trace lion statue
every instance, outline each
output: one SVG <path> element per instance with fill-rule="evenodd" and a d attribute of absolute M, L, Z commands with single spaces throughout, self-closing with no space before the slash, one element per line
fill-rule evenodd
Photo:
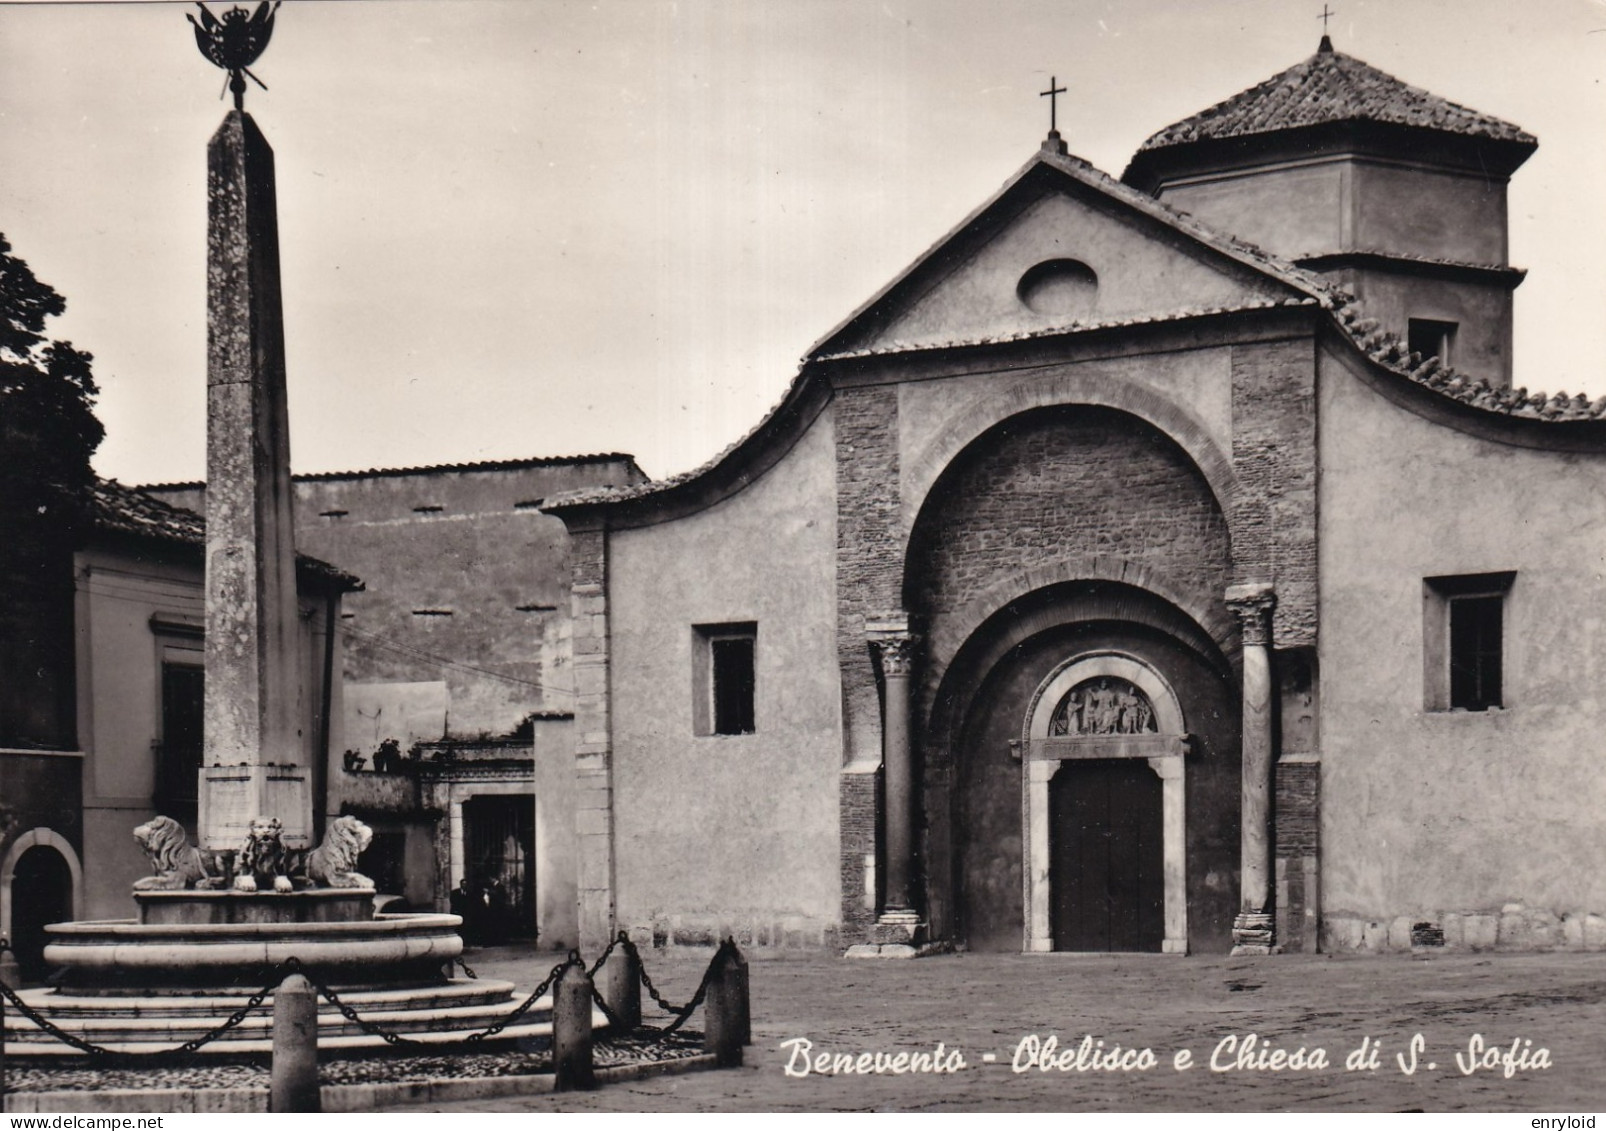
<path fill-rule="evenodd" d="M 158 816 L 134 829 L 133 836 L 150 859 L 154 874 L 135 881 L 134 890 L 168 891 L 187 889 L 210 878 L 201 850 L 188 843 L 186 832 L 179 822 L 167 816 Z"/>
<path fill-rule="evenodd" d="M 330 888 L 374 890 L 376 886 L 373 880 L 353 870 L 359 856 L 371 843 L 373 834 L 371 828 L 354 816 L 344 815 L 336 818 L 329 824 L 323 843 L 309 854 L 306 861 L 306 876 L 316 883 Z"/>
<path fill-rule="evenodd" d="M 261 884 L 268 884 L 275 892 L 290 892 L 294 886 L 289 874 L 288 852 L 282 842 L 282 823 L 278 818 L 256 817 L 250 821 L 248 836 L 235 861 L 234 889 L 243 892 L 257 892 Z"/>

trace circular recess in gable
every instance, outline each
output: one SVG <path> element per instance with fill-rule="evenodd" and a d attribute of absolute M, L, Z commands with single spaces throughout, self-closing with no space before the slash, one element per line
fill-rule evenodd
<path fill-rule="evenodd" d="M 1087 265 L 1075 259 L 1050 259 L 1036 264 L 1023 274 L 1017 286 L 1017 293 L 1022 303 L 1035 313 L 1064 320 L 1081 319 L 1094 310 L 1098 285 L 1097 274 Z"/>

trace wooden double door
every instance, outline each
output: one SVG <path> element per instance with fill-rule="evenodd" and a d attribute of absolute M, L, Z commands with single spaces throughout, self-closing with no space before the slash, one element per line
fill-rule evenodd
<path fill-rule="evenodd" d="M 1049 783 L 1050 827 L 1050 922 L 1056 951 L 1161 951 L 1164 937 L 1163 816 L 1161 779 L 1142 757 L 1064 761 Z"/>

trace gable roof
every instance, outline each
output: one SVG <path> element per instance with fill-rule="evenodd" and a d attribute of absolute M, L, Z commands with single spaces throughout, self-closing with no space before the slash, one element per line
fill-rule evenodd
<path fill-rule="evenodd" d="M 1351 56 L 1333 50 L 1330 39 L 1324 35 L 1318 53 L 1267 80 L 1156 133 L 1139 146 L 1139 154 L 1171 146 L 1342 122 L 1371 122 L 1433 130 L 1535 148 L 1538 140 L 1517 126 L 1444 99 L 1418 87 L 1411 86 Z"/>
<path fill-rule="evenodd" d="M 807 351 L 805 363 L 854 354 L 853 333 L 877 319 L 887 308 L 896 305 L 913 280 L 924 273 L 958 241 L 979 225 L 1030 178 L 1060 175 L 1114 203 L 1116 207 L 1140 215 L 1183 236 L 1189 242 L 1290 289 L 1295 296 L 1321 299 L 1329 292 L 1317 275 L 1270 255 L 1255 246 L 1200 224 L 1185 214 L 1173 210 L 1150 195 L 1113 178 L 1086 161 L 1068 153 L 1057 135 L 1051 135 L 1036 155 L 1004 183 L 1000 189 L 817 342 Z M 940 348 L 944 344 L 963 344 L 957 340 L 951 343 L 923 344 L 921 348 Z M 1082 328 L 1071 324 L 1065 330 Z"/>
<path fill-rule="evenodd" d="M 201 550 L 205 542 L 205 520 L 198 514 L 172 505 L 113 479 L 98 478 L 92 488 L 91 511 L 96 530 L 105 533 L 160 541 Z M 328 563 L 304 554 L 297 553 L 297 572 L 343 591 L 357 591 L 363 588 L 361 580 Z"/>

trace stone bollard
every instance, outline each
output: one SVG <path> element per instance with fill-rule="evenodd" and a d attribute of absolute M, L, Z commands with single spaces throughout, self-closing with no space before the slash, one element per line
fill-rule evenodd
<path fill-rule="evenodd" d="M 733 942 L 730 948 L 734 964 L 738 1014 L 738 1034 L 743 1047 L 752 1045 L 751 1028 L 750 989 L 748 961 Z"/>
<path fill-rule="evenodd" d="M 737 964 L 738 958 L 734 946 L 722 946 L 714 958 L 704 1001 L 704 1051 L 715 1056 L 719 1067 L 740 1067 L 743 1061 L 741 1030 L 741 997 Z"/>
<path fill-rule="evenodd" d="M 582 963 L 574 962 L 562 971 L 553 990 L 553 1050 L 555 1091 L 589 1090 L 596 1087 L 592 1057 L 592 982 Z"/>
<path fill-rule="evenodd" d="M 321 1111 L 321 1096 L 318 1075 L 318 1031 L 317 992 L 303 975 L 291 974 L 282 981 L 274 993 L 272 1032 L 272 1053 L 270 1083 L 270 1111 L 277 1113 L 316 1113 Z"/>
<path fill-rule="evenodd" d="M 0 952 L 0 982 L 14 990 L 20 990 L 22 985 L 21 970 L 11 949 L 7 948 Z"/>
<path fill-rule="evenodd" d="M 634 1030 L 641 1025 L 641 970 L 639 957 L 633 948 L 627 948 L 621 944 L 615 948 L 603 968 L 604 977 L 603 996 L 610 1010 L 618 1017 L 626 1033 Z"/>

